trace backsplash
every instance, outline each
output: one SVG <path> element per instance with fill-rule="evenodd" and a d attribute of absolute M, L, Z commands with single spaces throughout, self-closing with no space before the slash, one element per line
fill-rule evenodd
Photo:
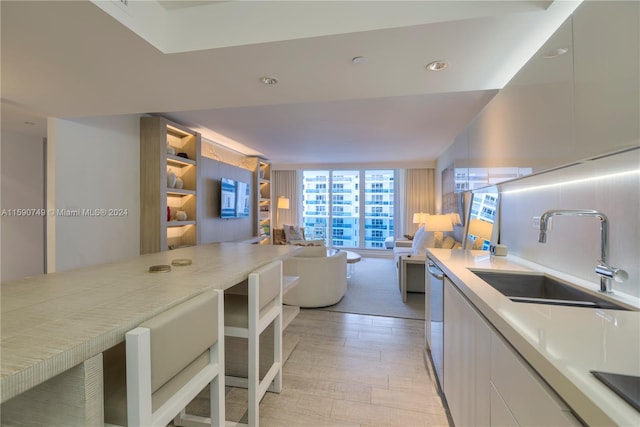
<path fill-rule="evenodd" d="M 609 264 L 629 272 L 629 279 L 623 283 L 613 283 L 613 290 L 640 298 L 640 147 L 632 150 L 519 180 L 501 185 L 500 242 L 508 246 L 509 253 L 556 270 L 599 284 L 599 276 L 593 271 L 600 256 L 600 221 L 590 217 L 554 217 L 545 244 L 538 243 L 539 229 L 534 226 L 534 217 L 539 217 L 548 209 L 591 209 L 604 213 L 609 219 Z"/>

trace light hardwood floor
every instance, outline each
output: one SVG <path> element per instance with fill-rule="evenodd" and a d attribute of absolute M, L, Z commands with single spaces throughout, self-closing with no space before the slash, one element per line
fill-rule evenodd
<path fill-rule="evenodd" d="M 299 336 L 299 342 L 284 366 L 283 372 L 284 378 L 282 394 L 267 393 L 260 405 L 260 426 L 327 426 L 362 427 L 385 426 L 449 426 L 447 415 L 425 364 L 423 320 L 415 320 L 304 309 L 284 332 Z M 241 420 L 246 409 L 246 390 L 233 388 L 227 394 L 227 420 Z"/>

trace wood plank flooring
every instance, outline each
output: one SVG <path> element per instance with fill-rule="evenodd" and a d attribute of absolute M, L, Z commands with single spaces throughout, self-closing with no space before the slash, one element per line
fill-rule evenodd
<path fill-rule="evenodd" d="M 287 334 L 297 335 L 299 342 L 283 368 L 284 379 L 282 394 L 267 393 L 260 405 L 260 426 L 306 426 L 310 427 L 331 426 L 342 427 L 411 426 L 449 426 L 447 416 L 425 363 L 423 321 L 306 309 L 303 309 L 286 330 Z M 237 421 L 242 419 L 246 410 L 246 390 L 233 388 L 227 394 L 227 419 Z"/>

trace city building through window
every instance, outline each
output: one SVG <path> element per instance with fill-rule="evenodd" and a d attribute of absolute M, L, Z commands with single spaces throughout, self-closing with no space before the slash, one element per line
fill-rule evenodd
<path fill-rule="evenodd" d="M 324 236 L 327 246 L 350 248 L 383 249 L 385 238 L 393 235 L 394 220 L 395 170 L 355 170 L 323 171 L 303 171 L 303 223 L 306 235 Z"/>

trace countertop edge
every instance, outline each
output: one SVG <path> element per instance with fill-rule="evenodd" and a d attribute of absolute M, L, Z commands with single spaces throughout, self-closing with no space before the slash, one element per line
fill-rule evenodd
<path fill-rule="evenodd" d="M 574 382 L 560 369 L 549 360 L 537 349 L 499 313 L 488 303 L 458 275 L 455 268 L 450 268 L 444 255 L 450 253 L 451 250 L 438 249 L 434 250 L 428 249 L 427 256 L 433 259 L 442 270 L 466 297 L 487 320 L 507 341 L 575 413 L 582 421 L 589 425 L 632 425 L 640 419 L 640 413 L 633 419 L 632 413 L 633 409 L 613 392 L 607 389 L 613 401 L 620 400 L 620 404 L 610 404 L 610 411 L 605 410 L 600 403 Z M 520 271 L 545 271 L 544 267 L 535 270 L 533 263 L 519 263 L 519 259 L 500 257 L 506 267 L 510 267 Z M 490 257 L 488 252 L 476 251 L 465 251 L 474 252 L 478 255 L 485 254 Z"/>

